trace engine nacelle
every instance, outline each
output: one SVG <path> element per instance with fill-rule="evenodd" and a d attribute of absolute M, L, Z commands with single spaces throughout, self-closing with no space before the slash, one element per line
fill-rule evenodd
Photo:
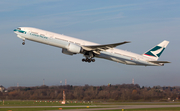
<path fill-rule="evenodd" d="M 63 48 L 62 51 L 63 54 L 72 55 L 75 53 L 70 52 L 66 49 Z"/>
<path fill-rule="evenodd" d="M 75 44 L 71 43 L 70 42 L 67 48 L 67 51 L 71 52 L 76 54 L 81 52 L 82 48 L 79 46 Z"/>
<path fill-rule="evenodd" d="M 79 46 L 75 44 L 71 43 L 69 43 L 66 50 L 65 48 L 62 49 L 62 53 L 69 55 L 71 55 L 79 53 L 82 51 L 82 48 Z"/>

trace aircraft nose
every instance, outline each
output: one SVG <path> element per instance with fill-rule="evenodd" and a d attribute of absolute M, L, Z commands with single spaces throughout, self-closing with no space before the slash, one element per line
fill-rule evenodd
<path fill-rule="evenodd" d="M 17 31 L 17 29 L 12 30 L 15 31 Z"/>

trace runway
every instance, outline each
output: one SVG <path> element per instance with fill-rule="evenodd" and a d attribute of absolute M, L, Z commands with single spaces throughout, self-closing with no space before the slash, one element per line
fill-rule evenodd
<path fill-rule="evenodd" d="M 87 106 L 81 105 L 83 106 L 79 105 L 81 106 L 1 106 L 0 108 L 48 108 L 53 107 L 62 108 L 62 109 L 61 111 L 91 111 L 95 110 L 93 111 L 97 110 L 95 111 L 100 110 L 108 110 L 123 109 L 130 109 L 145 108 L 158 108 L 173 107 L 180 107 L 180 105 L 89 105 L 90 108 L 87 108 Z M 82 107 L 86 108 L 88 109 L 70 109 L 62 110 L 66 107 Z M 44 110 L 47 111 L 59 111 L 61 110 Z M 101 108 L 96 108 L 98 107 L 103 107 Z M 110 107 L 108 108 L 103 108 L 105 107 Z"/>
<path fill-rule="evenodd" d="M 105 106 L 103 105 L 103 107 L 111 107 L 113 108 L 99 108 L 85 109 L 72 109 L 66 110 L 68 109 L 64 110 L 63 109 L 62 107 L 62 111 L 92 111 L 107 110 L 112 110 L 121 109 L 119 110 L 124 109 L 131 109 L 146 108 L 158 108 L 173 107 L 180 107 L 180 105 L 109 105 Z M 45 110 L 48 111 L 60 111 L 58 110 Z M 102 106 L 96 106 L 98 107 L 102 107 Z"/>

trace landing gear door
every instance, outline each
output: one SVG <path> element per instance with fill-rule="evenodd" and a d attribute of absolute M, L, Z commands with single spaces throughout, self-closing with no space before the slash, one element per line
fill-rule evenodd
<path fill-rule="evenodd" d="M 48 36 L 50 40 L 54 39 L 54 35 L 53 34 L 49 34 L 49 36 Z"/>

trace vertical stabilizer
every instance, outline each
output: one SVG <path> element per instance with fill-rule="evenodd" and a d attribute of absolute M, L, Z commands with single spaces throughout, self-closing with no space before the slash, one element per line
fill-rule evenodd
<path fill-rule="evenodd" d="M 169 41 L 164 40 L 164 41 L 159 44 L 148 51 L 143 54 L 143 56 L 145 56 L 152 59 L 157 60 L 158 60 L 158 59 L 164 50 L 167 46 L 169 42 Z"/>

